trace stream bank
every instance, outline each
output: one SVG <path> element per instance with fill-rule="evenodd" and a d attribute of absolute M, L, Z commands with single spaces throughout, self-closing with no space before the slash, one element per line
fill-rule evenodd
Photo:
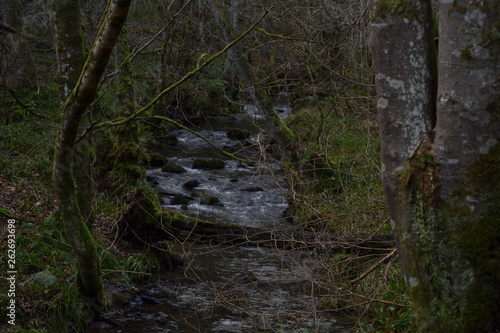
<path fill-rule="evenodd" d="M 274 247 L 219 245 L 212 242 L 194 243 L 188 237 L 171 242 L 170 252 L 183 259 L 184 265 L 167 272 L 159 272 L 138 286 L 135 292 L 118 283 L 110 286 L 116 298 L 123 297 L 122 307 L 106 315 L 107 320 L 95 324 L 89 332 L 225 332 L 229 333 L 274 332 L 346 332 L 351 326 L 339 324 L 328 312 L 319 311 L 318 304 L 329 295 L 328 284 L 320 282 L 318 274 L 324 262 L 308 251 L 286 250 Z M 287 205 L 287 186 L 279 163 L 263 153 L 270 141 L 259 130 L 254 110 L 249 108 L 245 114 L 212 118 L 197 131 L 215 145 L 238 156 L 245 162 L 228 159 L 199 137 L 185 130 L 175 130 L 168 133 L 176 137 L 159 151 L 172 163 L 182 168 L 180 172 L 171 172 L 159 167 L 150 170 L 147 175 L 162 196 L 163 203 L 166 208 L 180 211 L 187 215 L 221 223 L 279 231 L 293 228 L 284 216 Z M 223 168 L 196 168 L 196 159 L 216 159 L 223 162 Z M 237 138 L 227 134 L 235 127 L 246 132 L 245 138 Z"/>

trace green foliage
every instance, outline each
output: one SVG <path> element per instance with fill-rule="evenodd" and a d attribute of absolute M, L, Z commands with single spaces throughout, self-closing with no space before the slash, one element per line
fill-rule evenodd
<path fill-rule="evenodd" d="M 40 114 L 27 114 L 16 121 L 9 123 L 0 124 L 0 173 L 9 179 L 27 177 L 25 178 L 44 179 L 51 179 L 52 167 L 53 146 L 57 129 L 56 123 L 59 116 L 57 103 L 53 102 L 58 100 L 58 93 L 54 86 L 48 86 L 38 92 L 26 91 L 23 95 L 26 101 L 30 101 L 29 103 L 35 105 Z"/>
<path fill-rule="evenodd" d="M 339 115 L 332 111 L 323 114 L 316 109 L 307 108 L 294 112 L 288 122 L 289 126 L 297 137 L 293 154 L 300 164 L 305 176 L 302 180 L 292 181 L 297 186 L 298 200 L 297 205 L 302 206 L 298 217 L 307 220 L 316 220 L 320 224 L 338 232 L 354 230 L 360 231 L 363 227 L 369 230 L 376 226 L 381 227 L 387 213 L 379 173 L 378 133 L 371 123 L 357 115 L 343 116 Z"/>
<path fill-rule="evenodd" d="M 323 229 L 340 234 L 359 233 L 371 234 L 392 229 L 387 222 L 388 213 L 380 177 L 379 142 L 375 119 L 368 112 L 369 105 L 340 102 L 338 98 L 330 98 L 324 96 L 313 98 L 300 109 L 295 109 L 287 123 L 296 136 L 293 154 L 303 173 L 293 175 L 290 182 L 294 187 L 295 193 L 292 212 L 296 222 L 306 228 Z M 331 297 L 323 300 L 320 308 L 337 311 L 351 320 L 358 321 L 357 328 L 359 332 L 413 332 L 413 312 L 400 266 L 392 257 L 379 264 L 380 255 L 367 255 L 351 254 L 347 251 L 333 256 L 327 273 L 333 285 L 342 285 Z"/>
<path fill-rule="evenodd" d="M 52 285 L 57 282 L 57 277 L 46 271 L 42 271 L 35 273 L 31 278 L 31 280 L 43 286 L 48 286 Z"/>
<path fill-rule="evenodd" d="M 50 332 L 61 331 L 67 331 L 69 325 L 82 328 L 88 319 L 85 309 L 85 302 L 80 296 L 72 280 L 76 274 L 75 263 L 69 247 L 65 244 L 59 231 L 61 227 L 55 216 L 51 216 L 41 225 L 29 223 L 18 224 L 16 244 L 16 270 L 24 274 L 18 276 L 19 280 L 17 285 L 16 294 L 17 305 L 21 311 L 17 312 L 16 322 L 18 327 L 35 331 L 46 329 Z M 6 300 L 6 295 L 2 292 L 0 298 L 2 305 Z M 7 252 L 2 246 L 0 256 Z M 23 332 L 16 330 L 13 332 Z"/>
<path fill-rule="evenodd" d="M 148 251 L 144 250 L 142 252 L 133 254 L 129 256 L 125 259 L 124 266 L 124 277 L 126 282 L 130 283 L 142 280 L 146 277 L 151 276 L 150 272 L 154 270 L 158 270 L 161 265 L 156 257 Z"/>

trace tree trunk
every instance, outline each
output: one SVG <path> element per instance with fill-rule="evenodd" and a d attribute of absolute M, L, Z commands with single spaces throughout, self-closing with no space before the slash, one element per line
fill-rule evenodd
<path fill-rule="evenodd" d="M 77 259 L 80 286 L 83 294 L 93 309 L 98 312 L 102 309 L 103 302 L 102 281 L 99 259 L 97 253 L 96 245 L 81 213 L 76 193 L 74 174 L 74 148 L 76 137 L 82 116 L 95 97 L 99 83 L 123 24 L 126 19 L 131 0 L 113 0 L 110 5 L 105 23 L 102 28 L 91 52 L 75 89 L 63 108 L 63 117 L 55 148 L 54 165 L 54 183 L 56 196 L 67 239 L 75 254 Z"/>
<path fill-rule="evenodd" d="M 53 0 L 53 4 L 55 16 L 56 38 L 56 51 L 58 68 L 58 72 L 56 80 L 59 86 L 62 106 L 66 103 L 78 81 L 87 57 L 87 50 L 81 6 L 79 0 Z M 73 153 L 75 173 L 76 190 L 80 211 L 88 226 L 93 225 L 94 217 L 94 210 L 93 208 L 94 196 L 92 164 L 93 160 L 93 151 L 91 135 L 87 135 L 74 149 Z M 90 112 L 83 116 L 77 133 L 81 134 L 91 123 L 91 114 Z"/>
<path fill-rule="evenodd" d="M 130 47 L 127 28 L 128 27 L 124 26 L 119 38 L 118 51 L 118 57 L 120 65 L 120 70 L 118 74 L 118 81 L 116 94 L 117 100 L 118 116 L 125 118 L 131 115 L 135 109 L 135 105 L 134 90 L 132 74 L 132 68 L 130 58 Z M 136 122 L 132 122 L 118 127 L 118 145 L 126 144 L 130 142 L 138 143 L 138 128 Z"/>
<path fill-rule="evenodd" d="M 493 332 L 500 324 L 499 313 L 500 229 L 500 213 L 498 208 L 500 175 L 498 167 L 500 161 L 499 134 L 500 82 L 496 73 L 499 64 L 500 52 L 497 20 L 500 9 L 490 1 L 482 7 L 465 1 L 441 1 L 439 12 L 440 39 L 438 88 L 436 93 L 430 1 L 398 1 L 372 0 L 371 5 L 372 50 L 377 90 L 384 188 L 389 205 L 392 224 L 397 237 L 405 277 L 413 302 L 418 328 L 422 332 Z"/>

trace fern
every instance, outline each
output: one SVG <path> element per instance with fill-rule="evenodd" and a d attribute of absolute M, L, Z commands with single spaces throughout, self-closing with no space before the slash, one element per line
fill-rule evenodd
<path fill-rule="evenodd" d="M 44 286 L 49 286 L 57 282 L 57 277 L 50 273 L 50 272 L 45 271 L 41 271 L 36 273 L 29 279 L 35 282 Z"/>

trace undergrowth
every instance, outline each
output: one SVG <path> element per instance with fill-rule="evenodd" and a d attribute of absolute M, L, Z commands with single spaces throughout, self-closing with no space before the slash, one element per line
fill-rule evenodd
<path fill-rule="evenodd" d="M 375 115 L 370 112 L 370 103 L 346 104 L 339 98 L 313 99 L 314 103 L 299 106 L 288 120 L 288 124 L 296 136 L 293 155 L 299 167 L 289 169 L 289 182 L 292 186 L 293 192 L 291 213 L 296 223 L 309 230 L 325 231 L 341 235 L 360 234 L 370 235 L 391 230 L 380 175 L 379 141 Z M 323 277 L 331 287 L 329 293 L 320 304 L 321 309 L 335 312 L 346 321 L 354 323 L 356 332 L 413 332 L 413 312 L 395 250 L 391 249 L 379 254 L 360 255 L 351 253 L 352 248 L 346 247 L 345 252 L 328 257 L 330 261 L 322 270 Z"/>
<path fill-rule="evenodd" d="M 343 115 L 335 111 L 332 106 L 325 106 L 331 110 L 322 113 L 311 107 L 295 112 L 288 123 L 296 136 L 294 153 L 299 162 L 301 173 L 292 175 L 291 182 L 296 189 L 294 201 L 302 208 L 296 212 L 296 218 L 299 223 L 313 223 L 339 233 L 360 232 L 369 232 L 375 229 L 388 231 L 390 226 L 386 223 L 387 211 L 380 177 L 378 148 L 379 144 L 377 130 L 372 121 L 357 114 Z"/>
<path fill-rule="evenodd" d="M 65 240 L 62 223 L 58 217 L 52 183 L 52 169 L 54 145 L 60 119 L 58 100 L 59 96 L 55 85 L 49 85 L 38 91 L 29 90 L 17 92 L 34 109 L 26 110 L 19 107 L 15 100 L 10 100 L 9 94 L 3 94 L 7 101 L 2 112 L 5 116 L 0 123 L 0 218 L 2 222 L 13 217 L 16 221 L 16 289 L 15 293 L 16 309 L 16 326 L 7 324 L 8 317 L 3 315 L 0 324 L 0 332 L 82 332 L 91 320 L 86 303 L 81 296 L 75 283 L 77 272 L 75 259 L 70 247 Z M 96 226 L 96 237 L 103 273 L 105 280 L 119 277 L 129 282 L 143 275 L 141 269 L 149 269 L 154 263 L 154 259 L 138 257 L 135 249 L 117 252 L 112 241 L 99 236 L 104 232 L 101 228 L 103 221 L 116 219 L 125 205 L 116 202 L 116 193 L 103 191 L 99 194 L 96 201 L 98 214 Z M 7 228 L 2 227 L 0 231 L 0 262 L 7 263 Z M 5 309 L 12 297 L 8 297 L 6 284 L 2 283 L 0 293 L 0 308 Z M 141 260 L 141 266 L 133 265 Z M 140 186 L 148 187 L 146 183 Z"/>

